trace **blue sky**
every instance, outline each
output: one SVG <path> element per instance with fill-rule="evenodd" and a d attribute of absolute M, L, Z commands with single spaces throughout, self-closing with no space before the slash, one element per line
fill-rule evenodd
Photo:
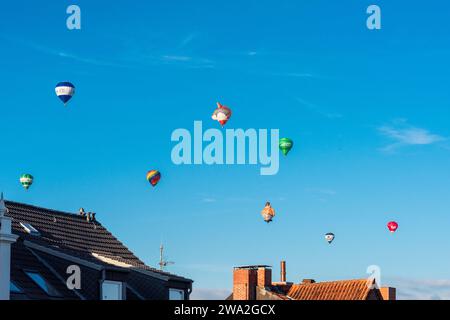
<path fill-rule="evenodd" d="M 66 23 L 68 1 L 2 3 L 0 13 L 0 116 L 2 132 L 0 186 L 8 199 L 73 212 L 80 207 L 97 212 L 98 219 L 149 265 L 156 266 L 160 241 L 166 245 L 168 258 L 177 263 L 168 270 L 194 279 L 198 297 L 224 295 L 232 287 L 232 266 L 247 264 L 272 264 L 277 280 L 279 260 L 287 259 L 288 280 L 297 282 L 304 278 L 327 280 L 365 277 L 368 265 L 379 264 L 385 284 L 397 284 L 402 297 L 450 298 L 438 292 L 448 286 L 450 259 L 445 253 L 449 247 L 450 169 L 450 98 L 449 81 L 450 25 L 446 23 L 450 4 L 430 0 L 427 7 L 404 1 L 374 1 L 382 10 L 382 30 L 370 31 L 366 27 L 368 1 L 202 1 L 135 1 L 126 4 L 107 1 L 75 1 L 81 8 L 81 30 L 67 30 Z M 277 176 L 259 176 L 259 166 L 177 166 L 171 163 L 171 132 L 178 128 L 192 129 L 194 120 L 203 121 L 204 128 L 219 128 L 211 118 L 217 100 L 234 109 L 226 128 L 275 128 L 296 142 L 289 156 L 282 158 Z M 70 81 L 76 85 L 76 94 L 66 108 L 54 95 L 54 85 L 61 81 Z M 258 213 L 269 199 L 278 214 L 272 224 L 266 226 Z M 159 169 L 163 176 L 157 188 L 151 188 L 144 177 L 149 169 Z M 35 175 L 35 183 L 26 193 L 17 181 L 24 171 Z M 399 221 L 399 231 L 391 236 L 385 225 L 390 220 Z M 331 230 L 337 237 L 330 247 L 322 236 Z"/>

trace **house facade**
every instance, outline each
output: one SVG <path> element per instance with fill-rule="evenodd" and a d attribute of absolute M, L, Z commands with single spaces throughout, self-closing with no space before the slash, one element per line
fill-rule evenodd
<path fill-rule="evenodd" d="M 147 266 L 97 220 L 95 214 L 81 212 L 74 214 L 4 200 L 2 196 L 0 203 L 0 300 L 7 300 L 66 300 L 165 300 L 169 299 L 188 300 L 192 289 L 192 280 Z"/>

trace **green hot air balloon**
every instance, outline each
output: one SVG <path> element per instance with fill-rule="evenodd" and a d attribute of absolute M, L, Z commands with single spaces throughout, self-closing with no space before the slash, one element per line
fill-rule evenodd
<path fill-rule="evenodd" d="M 279 147 L 283 154 L 286 156 L 292 148 L 293 146 L 293 142 L 291 139 L 287 138 L 281 138 L 279 141 Z"/>
<path fill-rule="evenodd" d="M 25 189 L 28 190 L 28 188 L 32 185 L 34 177 L 30 174 L 22 174 L 20 178 L 20 182 Z"/>

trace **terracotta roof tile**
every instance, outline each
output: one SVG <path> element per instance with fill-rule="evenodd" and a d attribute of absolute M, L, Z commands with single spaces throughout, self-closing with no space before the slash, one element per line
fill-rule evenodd
<path fill-rule="evenodd" d="M 299 284 L 295 284 L 291 286 L 286 295 L 290 298 L 296 300 L 364 300 L 368 297 L 370 290 L 367 284 L 367 279 L 360 279 L 356 280 L 349 280 L 326 282 Z"/>

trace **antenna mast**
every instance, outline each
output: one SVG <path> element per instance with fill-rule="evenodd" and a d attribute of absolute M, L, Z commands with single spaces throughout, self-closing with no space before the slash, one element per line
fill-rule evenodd
<path fill-rule="evenodd" d="M 164 258 L 164 247 L 162 243 L 161 242 L 160 249 L 160 260 L 158 264 L 159 264 L 161 272 L 167 266 L 171 264 L 174 264 L 174 262 L 168 261 L 167 262 Z"/>

